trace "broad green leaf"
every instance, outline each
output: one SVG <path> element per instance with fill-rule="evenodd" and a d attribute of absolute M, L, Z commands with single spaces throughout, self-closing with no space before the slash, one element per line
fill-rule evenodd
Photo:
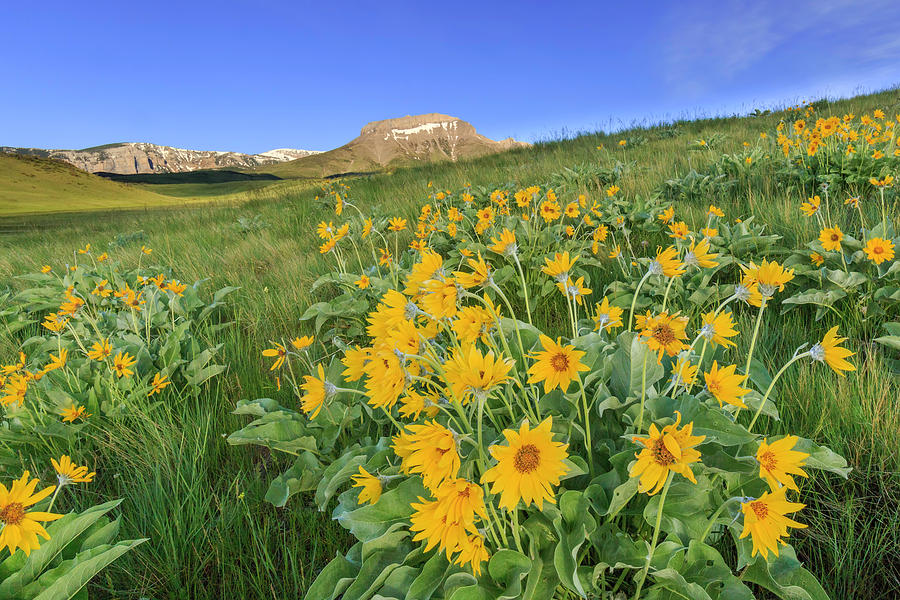
<path fill-rule="evenodd" d="M 358 564 L 352 562 L 343 556 L 338 555 L 325 566 L 310 586 L 304 600 L 334 600 L 341 595 L 346 588 L 351 584 L 358 573 L 360 568 Z M 357 547 L 362 545 L 357 543 Z"/>
<path fill-rule="evenodd" d="M 418 575 L 410 584 L 404 600 L 429 600 L 440 587 L 442 581 L 446 578 L 448 573 L 452 568 L 450 564 L 443 553 L 435 551 L 431 557 L 426 562 Z"/>
<path fill-rule="evenodd" d="M 264 498 L 276 507 L 284 507 L 290 497 L 297 493 L 315 489 L 319 482 L 322 469 L 322 465 L 313 453 L 307 451 L 300 454 L 291 467 L 279 476 L 272 480 Z"/>
<path fill-rule="evenodd" d="M 570 490 L 563 493 L 559 500 L 559 508 L 560 514 L 554 521 L 554 526 L 559 536 L 559 542 L 554 553 L 554 564 L 560 581 L 569 589 L 574 591 L 583 596 L 587 593 L 583 588 L 577 574 L 579 563 L 578 557 L 581 546 L 586 542 L 596 527 L 596 522 L 589 512 L 589 502 L 581 491 Z"/>
<path fill-rule="evenodd" d="M 419 497 L 428 495 L 419 478 L 409 478 L 395 488 L 384 493 L 375 504 L 363 506 L 351 511 L 344 512 L 336 516 L 341 525 L 347 529 L 359 540 L 364 542 L 377 538 L 389 530 L 392 525 L 402 521 L 407 521 L 412 513 L 410 504 L 417 501 Z"/>
<path fill-rule="evenodd" d="M 33 551 L 19 570 L 0 583 L 0 597 L 13 597 L 27 585 L 36 579 L 66 547 L 71 542 L 101 517 L 121 503 L 121 499 L 94 506 L 80 513 L 70 513 L 47 526 L 47 531 L 51 538 L 43 543 L 37 550 Z"/>
<path fill-rule="evenodd" d="M 827 594 L 812 574 L 802 567 L 797 559 L 793 549 L 790 545 L 780 546 L 779 557 L 770 556 L 768 561 L 760 556 L 744 571 L 743 579 L 761 586 L 783 600 L 830 600 Z"/>
<path fill-rule="evenodd" d="M 33 600 L 70 600 L 99 572 L 118 558 L 136 546 L 146 541 L 146 539 L 140 539 L 120 542 L 112 546 L 104 545 L 80 553 L 72 559 L 63 562 L 56 568 L 48 572 L 32 585 L 39 585 L 41 590 Z M 49 581 L 54 580 L 51 584 L 44 586 L 44 577 Z"/>

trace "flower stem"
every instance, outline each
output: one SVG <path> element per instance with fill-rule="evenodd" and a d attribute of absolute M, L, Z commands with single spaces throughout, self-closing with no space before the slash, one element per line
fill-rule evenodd
<path fill-rule="evenodd" d="M 747 428 L 748 432 L 751 431 L 761 413 L 766 402 L 777 381 L 784 373 L 791 364 L 804 357 L 808 356 L 809 352 L 804 352 L 796 355 L 783 366 L 776 374 L 770 383 L 764 395 L 760 404 Z"/>
<path fill-rule="evenodd" d="M 649 269 L 648 271 L 641 279 L 637 285 L 635 291 L 631 305 L 630 310 L 629 317 L 628 326 L 626 331 L 631 331 L 635 306 L 641 288 L 650 275 Z"/>
<path fill-rule="evenodd" d="M 637 432 L 641 432 L 642 430 L 643 419 L 646 394 L 646 377 L 647 363 L 650 352 L 649 349 L 645 349 L 642 371 L 642 386 L 640 408 L 639 419 L 638 421 Z"/>
<path fill-rule="evenodd" d="M 674 474 L 670 472 L 669 476 L 663 489 L 658 507 L 654 531 L 650 548 L 645 563 L 644 567 L 639 578 L 637 588 L 633 597 L 634 600 L 638 600 L 649 570 L 650 564 L 657 545 L 663 512 L 664 505 L 668 491 L 672 481 Z"/>
<path fill-rule="evenodd" d="M 662 306 L 663 313 L 666 309 L 667 301 L 669 294 L 670 290 L 675 279 L 675 277 L 670 277 L 664 295 Z"/>
<path fill-rule="evenodd" d="M 524 273 L 517 255 L 514 255 L 515 263 L 518 269 L 522 285 L 522 288 L 526 306 L 526 310 L 529 323 L 533 325 L 528 293 L 526 280 L 524 274 Z"/>
<path fill-rule="evenodd" d="M 590 415 L 586 393 L 582 378 L 578 375 L 578 380 L 580 388 L 581 394 L 585 428 L 585 444 L 588 456 L 589 471 L 592 480 L 594 475 L 594 466 L 592 448 L 592 440 L 590 424 Z"/>
<path fill-rule="evenodd" d="M 733 497 L 725 500 L 711 517 L 707 526 L 704 531 L 698 539 L 700 543 L 705 543 L 705 541 L 710 534 L 715 524 L 716 520 L 721 514 L 727 505 L 731 502 L 740 499 L 740 497 Z"/>
<path fill-rule="evenodd" d="M 749 371 L 751 364 L 753 354 L 757 340 L 763 314 L 767 301 L 766 297 L 762 297 L 760 308 L 756 321 L 748 354 L 746 366 L 744 372 L 748 379 L 750 374 Z"/>
<path fill-rule="evenodd" d="M 51 498 L 47 511 L 48 513 L 53 511 L 52 510 L 56 499 L 60 491 L 64 486 L 60 485 L 58 485 L 55 490 Z"/>

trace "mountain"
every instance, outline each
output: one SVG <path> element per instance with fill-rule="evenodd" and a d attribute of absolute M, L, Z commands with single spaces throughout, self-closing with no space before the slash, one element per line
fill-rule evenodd
<path fill-rule="evenodd" d="M 268 167 L 255 169 L 284 177 L 320 177 L 346 173 L 373 171 L 425 162 L 456 161 L 531 145 L 508 138 L 497 142 L 479 134 L 471 124 L 458 118 L 441 114 L 434 113 L 372 122 L 363 127 L 358 137 L 339 148 Z"/>
<path fill-rule="evenodd" d="M 272 150 L 259 154 L 251 155 L 234 152 L 189 150 L 147 143 L 118 143 L 77 150 L 49 150 L 29 148 L 0 147 L 0 152 L 61 160 L 87 172 L 101 172 L 121 174 L 175 173 L 205 169 L 226 168 L 251 168 L 279 163 L 313 155 L 315 151 L 284 148 Z"/>

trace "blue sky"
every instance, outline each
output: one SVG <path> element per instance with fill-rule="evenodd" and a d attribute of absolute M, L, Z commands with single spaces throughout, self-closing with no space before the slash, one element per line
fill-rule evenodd
<path fill-rule="evenodd" d="M 609 129 L 640 121 L 748 111 L 758 106 L 881 88 L 900 83 L 900 2 L 884 0 L 649 2 L 414 2 L 295 2 L 273 0 L 52 2 L 4 2 L 0 10 L 0 145 L 77 148 L 119 141 L 145 141 L 188 148 L 259 152 L 278 147 L 326 150 L 350 141 L 368 121 L 438 111 L 468 120 L 482 133 L 492 138 L 545 139 L 566 131 Z"/>

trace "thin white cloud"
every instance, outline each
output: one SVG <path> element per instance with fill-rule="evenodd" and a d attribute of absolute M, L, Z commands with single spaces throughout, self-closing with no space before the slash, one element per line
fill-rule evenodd
<path fill-rule="evenodd" d="M 900 7 L 892 0 L 871 0 L 863 4 L 850 0 L 834 0 L 810 2 L 753 2 L 745 0 L 723 0 L 714 8 L 683 3 L 674 4 L 665 21 L 670 33 L 662 42 L 665 55 L 663 62 L 665 80 L 674 93 L 698 97 L 715 84 L 739 79 L 741 73 L 789 42 L 808 36 L 829 41 L 834 57 L 821 57 L 821 70 L 854 68 L 864 71 L 888 71 L 900 60 L 900 39 L 896 32 L 896 19 L 890 17 L 890 13 L 900 14 Z"/>

